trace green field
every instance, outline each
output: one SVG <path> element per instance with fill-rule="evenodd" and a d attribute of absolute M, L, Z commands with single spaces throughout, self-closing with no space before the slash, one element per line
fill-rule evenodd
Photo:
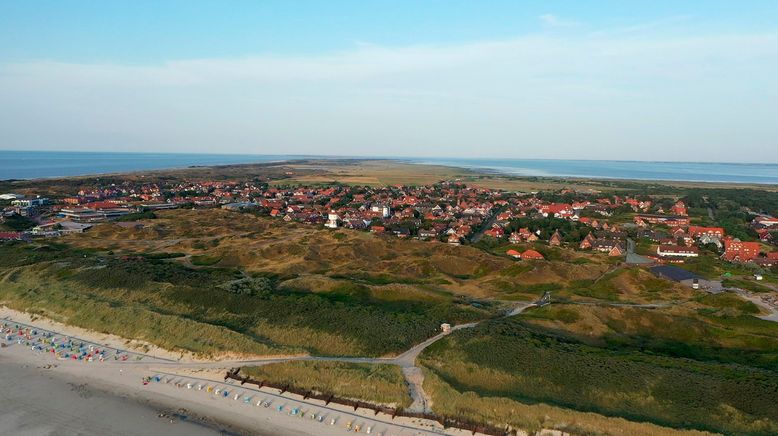
<path fill-rule="evenodd" d="M 299 361 L 241 368 L 241 373 L 259 381 L 268 381 L 280 384 L 289 384 L 299 388 L 311 390 L 323 394 L 333 394 L 339 397 L 355 399 L 397 407 L 408 407 L 412 402 L 405 384 L 401 370 L 398 366 L 381 364 L 362 364 L 338 362 L 314 362 Z"/>
<path fill-rule="evenodd" d="M 44 313 L 82 327 L 144 340 L 167 348 L 207 354 L 230 353 L 258 354 L 300 352 L 328 355 L 353 355 L 376 356 L 401 352 L 435 333 L 442 322 L 467 322 L 488 316 L 489 312 L 475 308 L 444 293 L 431 298 L 401 298 L 376 291 L 357 281 L 338 279 L 333 287 L 325 292 L 314 292 L 299 285 L 284 286 L 284 280 L 272 275 L 259 276 L 247 281 L 245 273 L 233 268 L 191 268 L 171 260 L 136 257 L 113 256 L 61 246 L 27 246 L 19 244 L 2 247 L 5 255 L 0 262 L 0 301 L 16 309 Z"/>
<path fill-rule="evenodd" d="M 755 317 L 761 309 L 729 292 L 711 296 L 652 275 L 645 269 L 619 264 L 624 259 L 540 243 L 513 245 L 486 238 L 477 244 L 461 246 L 377 236 L 343 229 L 334 233 L 317 227 L 217 209 L 163 211 L 131 218 L 144 220 L 142 228 L 124 228 L 111 223 L 97 224 L 86 233 L 43 242 L 0 244 L 0 304 L 100 332 L 147 341 L 166 349 L 211 357 L 307 354 L 337 356 L 393 356 L 436 334 L 441 322 L 456 324 L 484 320 L 477 328 L 457 331 L 425 351 L 419 360 L 427 376 L 424 385 L 436 413 L 532 430 L 556 428 L 579 434 L 668 435 L 670 428 L 759 435 L 778 434 L 778 325 Z M 253 377 L 351 398 L 404 407 L 411 402 L 399 367 L 325 362 L 294 362 L 242 369 Z M 754 269 L 724 262 L 707 249 L 701 257 L 680 266 L 714 279 L 730 272 L 723 284 L 766 293 L 777 275 L 767 270 L 764 283 L 749 280 Z M 499 317 L 518 301 L 533 301 L 550 290 L 554 304 L 506 320 Z M 544 261 L 517 261 L 504 253 L 508 249 L 537 249 L 547 257 Z"/>
<path fill-rule="evenodd" d="M 473 329 L 459 331 L 427 349 L 421 356 L 422 362 L 427 369 L 458 392 L 472 391 L 483 397 L 502 397 L 528 404 L 541 403 L 638 421 L 647 421 L 666 426 L 740 434 L 775 434 L 778 430 L 778 411 L 774 406 L 778 400 L 778 379 L 774 371 L 740 363 L 726 363 L 704 358 L 704 352 L 697 351 L 699 359 L 677 357 L 666 345 L 641 343 L 638 336 L 597 346 L 576 338 L 544 329 L 517 318 L 488 321 Z M 776 362 L 774 343 L 765 359 L 773 368 Z M 563 319 L 571 317 L 570 313 L 562 313 Z"/>

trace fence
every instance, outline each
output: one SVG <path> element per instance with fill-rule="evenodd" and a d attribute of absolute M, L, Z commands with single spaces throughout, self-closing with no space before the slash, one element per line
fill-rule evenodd
<path fill-rule="evenodd" d="M 337 397 L 333 394 L 327 393 L 322 393 L 295 387 L 291 385 L 283 385 L 267 381 L 258 381 L 239 374 L 240 368 L 235 368 L 225 375 L 225 381 L 229 379 L 238 381 L 242 384 L 253 384 L 259 388 L 266 387 L 278 389 L 281 394 L 288 392 L 302 396 L 304 400 L 313 399 L 324 401 L 326 405 L 334 403 L 357 409 L 366 409 L 374 411 L 375 415 L 382 413 L 389 416 L 393 419 L 398 416 L 430 420 L 438 422 L 445 428 L 454 428 L 472 432 L 473 436 L 477 433 L 493 436 L 504 436 L 516 433 L 507 428 L 503 429 L 493 426 L 480 423 L 464 418 L 456 418 L 428 413 L 414 412 L 407 411 L 401 408 L 394 408 L 361 401 Z"/>

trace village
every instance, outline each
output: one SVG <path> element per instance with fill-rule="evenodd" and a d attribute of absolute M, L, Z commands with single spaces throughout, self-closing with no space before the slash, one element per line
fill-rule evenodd
<path fill-rule="evenodd" d="M 18 226 L 16 230 L 0 232 L 0 240 L 31 240 L 84 232 L 97 223 L 110 221 L 125 227 L 140 228 L 144 218 L 153 218 L 156 211 L 179 208 L 218 208 L 329 228 L 359 230 L 381 235 L 432 241 L 454 245 L 467 244 L 493 245 L 507 242 L 513 246 L 504 252 L 514 259 L 544 260 L 543 247 L 562 247 L 599 253 L 635 264 L 680 263 L 699 257 L 702 251 L 714 254 L 724 261 L 749 265 L 755 268 L 770 268 L 778 264 L 775 235 L 778 231 L 778 218 L 752 211 L 747 230 L 752 240 L 742 240 L 727 233 L 724 227 L 696 225 L 706 217 L 690 217 L 687 205 L 679 198 L 654 198 L 648 194 L 628 196 L 606 195 L 596 191 L 580 192 L 566 189 L 555 192 L 513 192 L 469 186 L 456 181 L 447 181 L 425 186 L 392 186 L 376 187 L 336 185 L 328 186 L 274 186 L 255 180 L 250 182 L 196 181 L 172 184 L 127 182 L 83 189 L 59 198 L 2 194 L 0 200 L 7 204 L 2 211 L 2 222 Z"/>

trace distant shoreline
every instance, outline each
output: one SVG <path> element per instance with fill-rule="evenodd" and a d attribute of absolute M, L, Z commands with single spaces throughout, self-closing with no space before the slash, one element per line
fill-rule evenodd
<path fill-rule="evenodd" d="M 707 183 L 751 185 L 778 185 L 778 164 L 738 163 L 673 162 L 651 161 L 531 159 L 492 159 L 438 158 L 274 155 L 178 154 L 154 153 L 0 151 L 0 181 L 57 179 L 117 175 L 136 173 L 218 167 L 289 163 L 294 164 L 307 161 L 340 162 L 388 161 L 422 166 L 427 165 L 464 169 L 489 175 L 525 178 L 594 180 L 617 181 Z"/>

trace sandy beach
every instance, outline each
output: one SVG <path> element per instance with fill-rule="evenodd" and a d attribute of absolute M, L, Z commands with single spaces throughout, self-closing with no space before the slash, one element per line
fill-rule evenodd
<path fill-rule="evenodd" d="M 163 405 L 124 394 L 110 392 L 90 378 L 82 378 L 37 365 L 27 364 L 2 352 L 0 356 L 0 378 L 3 382 L 3 394 L 0 398 L 0 434 L 27 435 L 31 436 L 84 434 L 89 435 L 108 434 L 125 435 L 148 434 L 190 435 L 209 435 L 231 433 L 229 428 L 212 422 L 193 420 L 172 414 L 172 410 Z"/>
<path fill-rule="evenodd" d="M 313 435 L 341 435 L 355 432 L 380 435 L 462 435 L 471 433 L 457 430 L 444 429 L 436 422 L 374 414 L 371 410 L 359 410 L 280 392 L 276 389 L 251 387 L 223 381 L 225 370 L 219 369 L 172 368 L 164 363 L 171 355 L 157 350 L 156 357 L 135 355 L 126 361 L 112 357 L 126 355 L 126 351 L 99 350 L 105 354 L 105 359 L 77 359 L 35 348 L 35 336 L 31 342 L 20 336 L 16 334 L 1 338 L 6 347 L 0 348 L 0 377 L 6 390 L 0 401 L 0 434 L 47 435 L 72 434 L 100 435 L 199 434 Z M 49 329 L 57 326 L 45 320 L 18 319 L 19 312 L 4 310 L 2 322 L 14 327 L 14 321 Z M 88 338 L 76 337 L 71 329 L 68 337 L 73 341 L 101 339 L 118 347 L 127 341 L 87 333 Z M 54 342 L 63 341 L 65 337 L 53 336 Z"/>

